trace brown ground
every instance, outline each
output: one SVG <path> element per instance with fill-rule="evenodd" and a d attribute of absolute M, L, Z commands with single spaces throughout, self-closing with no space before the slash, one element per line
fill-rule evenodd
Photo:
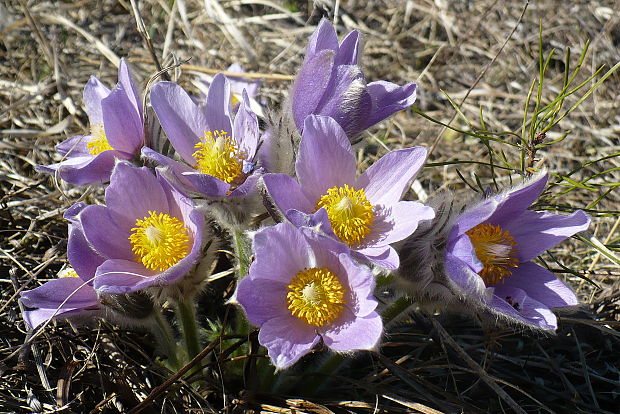
<path fill-rule="evenodd" d="M 61 214 L 86 191 L 58 184 L 32 170 L 34 164 L 47 164 L 59 158 L 52 146 L 70 135 L 84 131 L 88 124 L 81 102 L 82 87 L 92 73 L 108 84 L 115 83 L 117 58 L 127 57 L 143 89 L 157 68 L 136 25 L 129 0 L 38 1 L 10 0 L 0 4 L 0 309 L 0 412 L 125 412 L 136 405 L 170 374 L 155 361 L 155 351 L 147 334 L 126 332 L 105 324 L 75 330 L 65 324 L 49 328 L 28 347 L 19 348 L 27 337 L 16 298 L 19 289 L 30 289 L 53 277 L 65 260 L 66 226 Z M 244 392 L 243 383 L 214 382 L 200 392 L 180 380 L 171 385 L 144 412 L 190 412 L 255 409 L 271 412 L 472 412 L 617 412 L 620 402 L 620 301 L 619 265 L 587 244 L 573 239 L 542 258 L 574 287 L 586 304 L 580 312 L 562 316 L 558 337 L 544 337 L 506 329 L 484 332 L 468 319 L 442 315 L 429 317 L 417 312 L 389 333 L 380 355 L 363 354 L 343 370 L 334 385 L 316 396 L 303 396 L 293 389 L 267 395 Z M 443 90 L 459 105 L 470 125 L 457 115 L 453 127 L 487 136 L 492 132 L 513 131 L 520 135 L 528 89 L 538 75 L 539 25 L 542 21 L 542 51 L 557 49 L 546 74 L 542 102 L 549 103 L 562 88 L 565 49 L 571 47 L 571 71 L 588 39 L 590 47 L 574 85 L 588 78 L 601 64 L 606 66 L 597 79 L 620 60 L 620 1 L 531 1 L 527 8 L 524 1 L 344 0 L 338 3 L 339 34 L 358 28 L 365 37 L 364 70 L 369 81 L 383 79 L 399 83 L 414 80 L 420 84 L 416 108 L 445 123 L 456 115 Z M 191 88 L 198 71 L 214 72 L 238 61 L 250 72 L 266 73 L 261 94 L 274 107 L 283 100 L 290 82 L 272 74 L 293 75 L 302 58 L 306 40 L 322 15 L 334 16 L 332 1 L 287 1 L 143 0 L 137 5 L 156 55 L 164 66 L 189 59 L 188 66 L 174 74 L 183 85 Z M 539 207 L 567 211 L 586 207 L 594 219 L 589 233 L 614 253 L 620 249 L 617 227 L 620 222 L 620 205 L 613 189 L 620 183 L 618 168 L 620 137 L 620 73 L 614 73 L 580 107 L 547 133 L 547 143 L 568 133 L 566 140 L 539 150 L 527 165 L 542 166 L 577 181 L 588 179 L 589 188 L 578 188 L 560 178 Z M 470 161 L 489 163 L 489 149 L 480 139 L 443 128 L 407 110 L 369 132 L 359 155 L 363 168 L 387 150 L 412 145 L 434 146 L 430 165 L 417 178 L 428 195 L 443 187 L 466 191 L 479 178 L 485 187 L 492 184 L 490 167 Z M 519 149 L 493 141 L 493 164 L 519 168 Z M 495 168 L 498 185 L 507 185 L 508 171 Z M 593 83 L 564 102 L 569 109 Z M 85 196 L 91 203 L 101 195 L 100 188 Z M 500 138 L 519 143 L 506 133 Z M 497 157 L 504 150 L 506 165 Z M 479 122 L 482 109 L 486 128 Z"/>

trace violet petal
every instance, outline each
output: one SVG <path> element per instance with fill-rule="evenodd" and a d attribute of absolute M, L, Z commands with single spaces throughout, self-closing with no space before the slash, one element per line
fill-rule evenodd
<path fill-rule="evenodd" d="M 199 137 L 203 136 L 205 131 L 209 130 L 209 126 L 205 115 L 196 105 L 185 91 L 177 84 L 170 82 L 159 82 L 151 88 L 151 104 L 165 132 L 174 148 L 185 161 L 193 166 L 196 162 L 192 154 L 196 151 L 195 146 L 200 140 Z"/>
<path fill-rule="evenodd" d="M 369 242 L 364 242 L 364 246 L 377 246 L 395 243 L 404 239 L 411 235 L 417 228 L 420 222 L 434 218 L 435 214 L 433 209 L 420 203 L 412 201 L 400 201 L 393 204 L 391 207 L 378 210 L 370 232 L 366 238 Z"/>
<path fill-rule="evenodd" d="M 60 143 L 55 146 L 55 150 L 62 155 L 74 156 L 78 156 L 83 155 L 92 156 L 89 152 L 87 145 L 91 136 L 76 135 L 69 138 Z"/>
<path fill-rule="evenodd" d="M 287 367 L 293 364 L 310 351 L 318 342 L 320 338 L 315 332 L 313 327 L 302 324 L 304 323 L 291 315 L 273 318 L 263 324 L 259 333 L 259 342 L 267 348 L 270 357 L 277 368 L 282 369 Z"/>
<path fill-rule="evenodd" d="M 422 167 L 425 161 L 427 152 L 425 148 L 421 147 L 410 148 L 392 151 L 385 155 L 372 165 L 359 177 L 357 187 L 364 187 L 366 196 L 373 205 L 379 204 L 390 205 L 400 200 L 408 185 Z"/>
<path fill-rule="evenodd" d="M 287 290 L 287 283 L 267 279 L 246 277 L 239 282 L 236 295 L 237 301 L 241 304 L 245 311 L 250 322 L 256 326 L 260 326 L 270 319 L 277 317 L 291 315 L 288 306 L 286 298 Z"/>
<path fill-rule="evenodd" d="M 92 287 L 87 284 L 79 277 L 62 277 L 64 278 L 53 279 L 34 289 L 21 292 L 21 301 L 25 306 L 37 308 L 48 308 L 53 309 L 57 308 L 60 310 L 82 308 L 98 304 L 96 294 Z"/>
<path fill-rule="evenodd" d="M 201 173 L 196 171 L 186 172 L 181 175 L 188 180 L 197 191 L 208 197 L 223 197 L 227 195 L 231 185 L 211 175 Z"/>
<path fill-rule="evenodd" d="M 142 120 L 132 103 L 127 96 L 128 91 L 124 90 L 120 83 L 112 90 L 108 96 L 101 101 L 101 106 L 103 118 L 103 123 L 107 139 L 109 143 L 114 149 L 125 152 L 129 154 L 137 154 L 144 142 L 144 134 Z"/>
<path fill-rule="evenodd" d="M 300 131 L 304 126 L 304 121 L 307 116 L 315 112 L 318 104 L 324 94 L 331 77 L 334 63 L 335 53 L 333 50 L 323 50 L 310 58 L 303 64 L 293 84 L 290 95 L 291 104 L 291 108 L 295 124 Z"/>
<path fill-rule="evenodd" d="M 130 228 L 120 227 L 116 221 L 112 219 L 107 208 L 100 205 L 89 205 L 80 214 L 80 218 L 85 236 L 90 245 L 106 259 L 113 258 L 120 258 L 132 260 L 133 256 L 129 239 L 130 233 Z"/>
<path fill-rule="evenodd" d="M 399 86 L 390 82 L 382 81 L 377 81 L 367 85 L 368 91 L 372 98 L 373 104 L 372 115 L 368 118 L 364 129 L 369 127 L 385 119 L 399 111 L 407 108 L 415 102 L 417 86 L 415 83 L 409 83 L 402 86 Z"/>
<path fill-rule="evenodd" d="M 502 226 L 517 215 L 520 214 L 536 201 L 545 188 L 548 177 L 548 174 L 540 174 L 527 181 L 524 181 L 521 185 L 516 188 L 495 197 L 499 204 L 495 213 L 489 221 L 494 224 Z"/>
<path fill-rule="evenodd" d="M 223 130 L 229 134 L 233 134 L 230 116 L 230 84 L 226 77 L 219 72 L 214 78 L 208 92 L 206 107 L 200 107 L 205 113 L 210 132 Z"/>
<path fill-rule="evenodd" d="M 128 98 L 134 108 L 135 113 L 139 114 L 140 121 L 143 122 L 142 101 L 133 77 L 131 73 L 130 69 L 126 62 L 124 58 L 122 58 L 119 64 L 118 71 L 118 81 L 123 87 L 127 94 L 127 98 Z"/>
<path fill-rule="evenodd" d="M 306 119 L 302 138 L 296 163 L 297 176 L 303 192 L 311 203 L 317 203 L 321 196 L 327 193 L 327 189 L 346 184 L 353 186 L 356 178 L 356 162 L 348 138 L 340 126 L 332 118 L 321 116 L 311 115 Z"/>
<path fill-rule="evenodd" d="M 357 65 L 359 60 L 361 56 L 361 46 L 360 33 L 356 30 L 349 33 L 343 40 L 340 46 L 337 54 L 335 60 L 335 65 Z"/>
<path fill-rule="evenodd" d="M 375 278 L 368 268 L 355 262 L 349 254 L 345 253 L 341 253 L 338 257 L 347 278 L 346 283 L 350 298 L 349 301 L 345 306 L 352 311 L 355 316 L 360 317 L 365 317 L 375 310 L 378 304 L 377 300 L 374 298 Z"/>
<path fill-rule="evenodd" d="M 257 116 L 250 108 L 250 102 L 247 94 L 244 90 L 243 99 L 240 105 L 234 121 L 233 135 L 241 151 L 245 153 L 248 160 L 253 160 L 257 148 L 259 135 L 259 128 Z"/>
<path fill-rule="evenodd" d="M 580 210 L 568 216 L 546 213 L 537 212 L 526 210 L 520 215 L 507 223 L 503 228 L 510 233 L 517 243 L 517 256 L 520 262 L 525 262 L 531 260 L 545 251 L 555 246 L 567 238 L 579 232 L 587 230 L 590 223 L 590 218 L 587 214 Z"/>
<path fill-rule="evenodd" d="M 353 255 L 361 260 L 368 260 L 379 266 L 389 270 L 394 270 L 398 268 L 400 264 L 400 260 L 398 254 L 395 249 L 388 245 L 384 246 L 368 247 L 360 248 L 353 251 Z"/>
<path fill-rule="evenodd" d="M 526 324 L 533 325 L 542 329 L 553 330 L 557 329 L 557 317 L 544 305 L 533 299 L 528 297 L 521 289 L 505 286 L 497 286 L 494 290 L 494 295 L 490 306 L 498 312 L 505 314 Z M 514 304 L 518 304 L 519 310 L 515 309 Z M 506 299 L 510 300 L 512 304 L 508 303 Z"/>
<path fill-rule="evenodd" d="M 90 125 L 93 126 L 97 124 L 103 124 L 103 118 L 101 106 L 101 101 L 110 93 L 110 89 L 101 83 L 95 76 L 91 76 L 84 89 L 83 94 L 83 100 L 89 119 Z"/>
<path fill-rule="evenodd" d="M 340 65 L 335 68 L 329 83 L 325 89 L 326 91 L 313 113 L 331 117 L 342 127 L 348 137 L 354 137 L 365 129 L 365 124 L 372 111 L 372 99 L 366 88 L 365 80 L 361 69 L 355 65 Z"/>
<path fill-rule="evenodd" d="M 329 50 L 338 51 L 339 47 L 339 43 L 335 29 L 329 20 L 325 19 L 322 19 L 310 38 L 306 53 L 306 60 L 312 59 L 317 54 L 324 50 Z"/>
<path fill-rule="evenodd" d="M 269 195 L 280 211 L 285 214 L 288 210 L 294 209 L 309 213 L 313 211 L 315 206 L 307 199 L 300 186 L 292 177 L 284 174 L 266 174 L 261 177 L 265 187 Z"/>
<path fill-rule="evenodd" d="M 505 281 L 504 283 L 496 286 L 496 288 L 502 286 L 519 288 L 525 291 L 529 297 L 541 303 L 550 308 L 572 306 L 577 305 L 579 302 L 574 292 L 552 273 L 546 269 L 532 262 L 526 262 L 520 264 Z"/>
<path fill-rule="evenodd" d="M 312 267 L 310 257 L 310 247 L 307 241 L 300 232 L 291 223 L 281 223 L 257 232 L 254 238 L 253 247 L 256 259 L 252 264 L 250 270 L 250 274 L 252 278 L 262 278 L 288 284 L 293 277 L 299 272 L 308 267 Z M 273 247 L 278 245 L 278 249 Z"/>
<path fill-rule="evenodd" d="M 167 213 L 169 208 L 167 198 L 165 193 L 155 176 L 150 171 L 147 167 L 136 167 L 129 163 L 125 162 L 118 162 L 111 176 L 111 183 L 106 190 L 105 196 L 107 206 L 110 210 L 119 215 L 127 218 L 130 222 L 135 223 L 135 219 L 142 219 L 148 216 L 150 211 L 154 211 L 158 213 Z"/>
<path fill-rule="evenodd" d="M 175 184 L 185 190 L 197 192 L 197 188 L 182 174 L 187 173 L 194 173 L 196 170 L 183 163 L 177 161 L 163 155 L 147 147 L 143 147 L 141 151 L 142 156 L 150 160 L 163 167 L 166 172 L 165 174 L 169 179 L 171 174 Z"/>
<path fill-rule="evenodd" d="M 463 290 L 465 294 L 472 295 L 479 298 L 484 297 L 486 287 L 482 278 L 476 273 L 464 262 L 447 251 L 445 259 L 445 269 L 446 273 L 457 286 Z"/>
<path fill-rule="evenodd" d="M 143 264 L 133 260 L 113 259 L 105 261 L 97 270 L 97 275 L 94 282 L 95 289 L 99 292 L 111 294 L 122 294 L 131 292 L 157 284 L 155 278 L 158 273 L 157 271 L 146 269 Z"/>
<path fill-rule="evenodd" d="M 78 224 L 71 223 L 69 226 L 69 232 L 67 248 L 67 255 L 69 262 L 80 278 L 84 281 L 92 285 L 97 267 L 102 264 L 105 259 L 98 254 L 93 249 L 87 241 L 81 228 Z"/>
<path fill-rule="evenodd" d="M 375 311 L 364 317 L 356 317 L 347 310 L 341 318 L 322 333 L 324 343 L 330 348 L 334 350 L 343 352 L 355 350 L 370 350 L 376 347 L 382 335 L 383 329 L 381 318 Z"/>
<path fill-rule="evenodd" d="M 53 174 L 56 170 L 63 180 L 74 185 L 84 185 L 98 183 L 104 183 L 109 181 L 116 157 L 123 154 L 117 151 L 109 150 L 111 151 L 105 151 L 95 156 L 89 155 L 74 157 L 70 157 L 59 163 L 46 166 L 37 166 L 37 170 Z"/>

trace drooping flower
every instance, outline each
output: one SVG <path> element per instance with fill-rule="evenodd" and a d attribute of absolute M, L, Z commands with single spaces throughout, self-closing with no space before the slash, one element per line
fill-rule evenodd
<path fill-rule="evenodd" d="M 250 110 L 248 98 L 246 93 L 233 122 L 230 111 L 230 83 L 223 74 L 217 74 L 210 87 L 206 103 L 197 105 L 180 86 L 171 82 L 159 82 L 151 89 L 151 103 L 171 143 L 183 162 L 170 159 L 148 148 L 143 149 L 144 156 L 168 168 L 170 178 L 183 188 L 190 191 L 201 193 L 208 197 L 242 197 L 254 190 L 259 176 L 254 164 L 254 157 L 258 146 L 259 130 L 257 116 Z"/>
<path fill-rule="evenodd" d="M 88 205 L 76 217 L 90 248 L 106 260 L 95 271 L 94 288 L 101 293 L 122 294 L 153 286 L 166 286 L 178 281 L 189 272 L 200 258 L 203 243 L 204 217 L 194 206 L 191 200 L 172 187 L 163 177 L 154 175 L 145 167 L 137 168 L 126 162 L 118 162 L 113 171 L 110 184 L 105 193 L 106 205 Z"/>
<path fill-rule="evenodd" d="M 267 192 L 277 207 L 290 220 L 298 225 L 322 224 L 324 232 L 331 233 L 353 250 L 378 264 L 390 269 L 398 268 L 398 256 L 390 244 L 402 240 L 414 232 L 420 221 L 432 219 L 434 214 L 432 209 L 414 201 L 399 201 L 409 183 L 424 163 L 426 152 L 421 146 L 389 152 L 357 178 L 356 161 L 350 143 L 341 127 L 332 118 L 312 115 L 306 119 L 295 167 L 298 181 L 285 174 L 265 174 L 263 178 Z M 314 213 L 312 219 L 307 216 Z"/>
<path fill-rule="evenodd" d="M 361 132 L 395 113 L 412 105 L 416 98 L 416 83 L 409 83 L 401 87 L 390 82 L 382 81 L 367 83 L 359 63 L 362 54 L 359 32 L 351 31 L 340 44 L 333 26 L 329 21 L 324 19 L 319 24 L 309 42 L 305 58 L 291 89 L 289 105 L 294 122 L 299 130 L 303 131 L 305 118 L 311 114 L 330 116 L 337 121 L 351 140 Z"/>
<path fill-rule="evenodd" d="M 68 209 L 64 216 L 69 222 L 69 237 L 67 247 L 67 255 L 71 266 L 58 273 L 58 278 L 50 281 L 34 289 L 21 292 L 20 302 L 31 309 L 24 311 L 23 316 L 29 327 L 33 329 L 51 318 L 73 319 L 78 318 L 86 320 L 103 314 L 103 308 L 93 287 L 96 268 L 105 260 L 91 249 L 84 237 L 80 223 L 74 218 L 86 205 L 80 202 Z"/>
<path fill-rule="evenodd" d="M 399 269 L 405 285 L 417 290 L 424 290 L 431 285 L 437 297 L 441 297 L 444 302 L 450 302 L 449 296 L 472 306 L 483 315 L 488 314 L 515 323 L 546 330 L 556 330 L 557 318 L 550 309 L 578 305 L 578 300 L 574 292 L 548 270 L 532 262 L 534 258 L 571 236 L 587 229 L 590 222 L 590 216 L 579 210 L 568 216 L 533 211 L 528 208 L 544 190 L 547 180 L 547 173 L 541 173 L 518 187 L 489 198 L 478 204 L 466 209 L 451 220 L 446 228 L 447 234 L 441 245 L 445 245 L 444 264 L 437 269 L 444 269 L 446 280 L 425 281 L 422 287 L 416 280 L 417 276 L 415 267 Z M 408 260 L 406 264 L 413 264 L 413 260 Z"/>
<path fill-rule="evenodd" d="M 141 147 L 145 145 L 144 122 L 141 99 L 127 64 L 122 58 L 119 65 L 117 85 L 111 90 L 101 83 L 96 77 L 92 76 L 84 88 L 83 98 L 90 124 L 90 134 L 74 136 L 57 145 L 56 150 L 64 157 L 61 162 L 47 166 L 39 165 L 35 168 L 39 171 L 56 174 L 71 184 L 80 185 L 108 182 L 116 159 L 130 160 L 138 154 Z"/>
<path fill-rule="evenodd" d="M 377 303 L 373 296 L 374 278 L 367 268 L 355 263 L 345 245 L 306 228 L 296 228 L 288 222 L 260 230 L 254 237 L 253 248 L 256 258 L 251 266 L 249 275 L 239 282 L 236 298 L 247 314 L 249 321 L 260 327 L 259 342 L 268 349 L 269 356 L 277 368 L 287 368 L 308 352 L 321 340 L 329 348 L 338 352 L 373 349 L 377 344 L 382 334 L 382 320 L 375 310 Z"/>

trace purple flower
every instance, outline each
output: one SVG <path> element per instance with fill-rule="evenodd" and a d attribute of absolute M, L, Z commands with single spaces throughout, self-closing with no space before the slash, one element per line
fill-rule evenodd
<path fill-rule="evenodd" d="M 105 259 L 95 270 L 94 288 L 99 292 L 117 294 L 131 292 L 151 286 L 169 285 L 179 280 L 192 269 L 200 257 L 203 242 L 204 216 L 194 208 L 192 201 L 173 188 L 163 177 L 153 175 L 146 167 L 138 168 L 126 162 L 118 162 L 113 171 L 110 184 L 105 193 L 106 206 L 89 204 L 76 217 L 80 224 L 89 248 Z M 79 253 L 76 260 L 80 261 L 84 259 Z"/>
<path fill-rule="evenodd" d="M 248 276 L 239 282 L 236 298 L 246 312 L 250 322 L 260 327 L 259 342 L 268 349 L 269 355 L 277 368 L 287 368 L 308 352 L 322 339 L 326 346 L 337 352 L 372 349 L 377 345 L 382 333 L 382 320 L 375 310 L 377 303 L 373 296 L 374 279 L 369 270 L 353 261 L 346 246 L 306 228 L 296 228 L 289 223 L 281 223 L 257 232 L 253 244 L 256 259 L 252 264 Z"/>
<path fill-rule="evenodd" d="M 173 147 L 185 163 L 178 162 L 147 148 L 143 148 L 143 155 L 168 168 L 169 177 L 183 188 L 190 191 L 199 192 L 208 197 L 245 196 L 255 188 L 258 177 L 253 161 L 258 146 L 259 130 L 257 117 L 250 109 L 247 94 L 245 95 L 233 123 L 230 112 L 230 83 L 223 74 L 217 74 L 213 81 L 205 104 L 196 104 L 180 86 L 171 82 L 160 82 L 151 89 L 151 103 Z"/>
<path fill-rule="evenodd" d="M 414 201 L 399 201 L 409 183 L 424 163 L 426 152 L 421 146 L 389 152 L 357 178 L 356 173 L 356 160 L 347 136 L 337 122 L 328 117 L 311 115 L 306 120 L 295 167 L 298 181 L 285 174 L 267 174 L 262 177 L 268 193 L 276 205 L 290 220 L 298 225 L 323 224 L 323 231 L 333 234 L 352 249 L 378 264 L 391 269 L 397 268 L 399 263 L 398 255 L 389 244 L 402 240 L 415 231 L 419 221 L 433 219 L 434 210 Z M 312 219 L 306 216 L 315 213 Z"/>
<path fill-rule="evenodd" d="M 96 268 L 105 260 L 91 249 L 85 239 L 79 221 L 75 220 L 75 216 L 85 207 L 85 203 L 77 203 L 65 212 L 65 218 L 69 220 L 69 238 L 67 248 L 67 255 L 71 266 L 58 273 L 58 278 L 47 282 L 38 288 L 21 292 L 21 302 L 26 306 L 34 309 L 24 311 L 23 317 L 29 327 L 33 329 L 52 318 L 79 318 L 86 319 L 101 315 L 103 311 L 93 286 Z"/>
<path fill-rule="evenodd" d="M 548 330 L 557 329 L 557 320 L 549 308 L 572 306 L 578 304 L 578 299 L 572 291 L 549 271 L 530 260 L 569 237 L 588 228 L 591 218 L 581 210 L 567 216 L 537 212 L 527 209 L 544 190 L 547 180 L 547 174 L 541 174 L 519 187 L 493 197 L 466 211 L 457 218 L 449 234 L 446 247 L 445 268 L 449 277 L 467 297 L 482 301 L 483 307 L 494 315 L 516 322 Z"/>
<path fill-rule="evenodd" d="M 83 98 L 91 128 L 90 135 L 83 135 L 74 136 L 57 145 L 56 149 L 63 157 L 63 161 L 47 166 L 37 165 L 37 171 L 57 174 L 64 180 L 75 185 L 82 185 L 94 183 L 102 183 L 108 181 L 116 159 L 131 160 L 144 144 L 143 116 L 141 99 L 127 64 L 121 59 L 118 72 L 118 83 L 111 91 L 92 75 L 84 89 Z"/>
<path fill-rule="evenodd" d="M 401 87 L 390 82 L 380 81 L 367 84 L 364 74 L 358 64 L 361 53 L 360 37 L 357 31 L 350 32 L 340 45 L 333 25 L 327 20 L 322 20 L 310 40 L 304 61 L 291 90 L 290 97 L 290 107 L 295 124 L 301 132 L 304 127 L 304 119 L 311 114 L 326 115 L 335 119 L 351 139 L 361 132 L 395 113 L 412 105 L 416 98 L 416 83 L 409 83 Z"/>

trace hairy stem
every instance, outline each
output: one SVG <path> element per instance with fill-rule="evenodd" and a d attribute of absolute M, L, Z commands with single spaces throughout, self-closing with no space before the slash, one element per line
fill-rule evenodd
<path fill-rule="evenodd" d="M 248 253 L 248 245 L 242 231 L 235 230 L 233 233 L 234 245 L 235 251 L 238 261 L 239 268 L 238 275 L 238 281 L 245 277 L 248 273 L 249 266 L 250 262 L 250 256 Z"/>
<path fill-rule="evenodd" d="M 154 334 L 162 347 L 167 357 L 168 363 L 174 371 L 180 369 L 181 365 L 177 356 L 178 348 L 170 326 L 160 311 L 156 310 L 153 313 L 153 318 L 155 322 L 154 330 Z"/>
<path fill-rule="evenodd" d="M 190 360 L 196 356 L 202 349 L 200 344 L 198 327 L 196 319 L 195 308 L 193 298 L 189 298 L 186 300 L 181 300 L 177 302 L 177 313 L 180 322 L 185 348 L 186 346 L 188 360 Z"/>
<path fill-rule="evenodd" d="M 406 296 L 401 296 L 384 309 L 381 313 L 383 323 L 386 328 L 393 322 L 401 317 L 406 315 L 406 310 L 414 304 L 413 299 Z"/>

